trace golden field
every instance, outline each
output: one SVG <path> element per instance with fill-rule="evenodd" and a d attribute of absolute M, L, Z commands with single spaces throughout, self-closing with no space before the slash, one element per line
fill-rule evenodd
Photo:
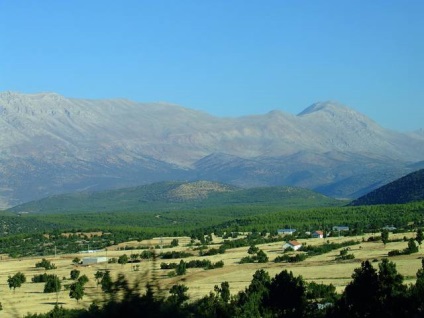
<path fill-rule="evenodd" d="M 139 263 L 139 271 L 134 271 L 131 262 L 125 265 L 115 264 L 98 264 L 90 266 L 73 265 L 72 260 L 76 257 L 106 256 L 109 258 L 142 253 L 141 249 L 121 250 L 122 246 L 155 246 L 162 242 L 166 245 L 170 243 L 173 238 L 164 238 L 138 242 L 128 242 L 119 246 L 111 246 L 107 251 L 87 254 L 75 254 L 51 256 L 44 257 L 56 265 L 57 269 L 47 271 L 48 274 L 55 274 L 62 279 L 62 289 L 58 295 L 43 293 L 44 283 L 32 283 L 31 279 L 34 275 L 45 273 L 44 269 L 36 268 L 35 264 L 40 261 L 42 257 L 12 259 L 2 256 L 0 263 L 0 299 L 3 309 L 0 313 L 3 317 L 21 317 L 29 313 L 42 313 L 51 310 L 56 303 L 66 308 L 87 308 L 94 301 L 102 302 L 103 296 L 100 286 L 97 287 L 94 277 L 94 273 L 99 270 L 110 270 L 113 279 L 120 273 L 124 274 L 130 282 L 140 281 L 142 287 L 154 278 L 161 294 L 167 296 L 167 291 L 173 284 L 185 284 L 189 289 L 188 293 L 191 298 L 195 299 L 206 295 L 222 282 L 228 281 L 232 295 L 244 289 L 250 282 L 255 271 L 259 269 L 265 269 L 272 277 L 283 270 L 290 270 L 296 275 L 301 275 L 307 281 L 315 281 L 319 283 L 332 284 L 336 286 L 338 292 L 342 292 L 346 284 L 350 282 L 353 271 L 364 260 L 380 260 L 385 257 L 390 250 L 398 249 L 403 250 L 407 245 L 405 241 L 389 243 L 385 246 L 380 242 L 366 242 L 369 235 L 354 237 L 342 237 L 322 239 L 300 239 L 300 243 L 312 245 L 322 244 L 326 241 L 337 242 L 354 239 L 362 242 L 358 245 L 350 246 L 350 252 L 356 256 L 354 260 L 335 262 L 335 256 L 339 255 L 339 249 L 326 254 L 307 258 L 304 262 L 297 263 L 273 263 L 274 258 L 282 254 L 282 242 L 258 245 L 269 257 L 269 262 L 264 264 L 238 264 L 241 258 L 248 255 L 246 247 L 227 250 L 224 254 L 202 257 L 197 256 L 183 259 L 187 262 L 193 259 L 208 259 L 213 263 L 222 260 L 225 267 L 211 270 L 195 269 L 188 269 L 186 275 L 182 276 L 168 277 L 169 270 L 160 270 L 160 262 L 178 263 L 181 259 L 149 261 L 143 260 Z M 397 269 L 405 278 L 405 283 L 414 283 L 417 270 L 421 267 L 421 259 L 424 255 L 421 248 L 418 253 L 389 258 L 397 264 Z M 69 297 L 69 291 L 64 290 L 64 285 L 73 283 L 70 279 L 70 271 L 76 268 L 81 271 L 81 275 L 86 275 L 90 280 L 86 285 L 84 298 L 78 302 Z M 19 271 L 26 275 L 27 282 L 15 291 L 9 290 L 7 280 L 9 275 L 13 275 Z M 179 247 L 172 248 L 163 248 L 163 252 L 174 250 L 185 251 L 196 254 L 192 247 L 187 246 L 190 241 L 189 237 L 179 237 Z M 415 232 L 400 234 L 390 234 L 390 239 L 408 237 L 413 237 Z M 214 237 L 213 247 L 218 247 L 221 239 Z M 378 269 L 378 263 L 374 262 L 373 266 Z M 159 254 L 162 250 L 158 249 L 155 253 Z"/>

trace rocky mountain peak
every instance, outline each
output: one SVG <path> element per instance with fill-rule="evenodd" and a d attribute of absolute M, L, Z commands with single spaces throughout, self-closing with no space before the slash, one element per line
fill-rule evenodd
<path fill-rule="evenodd" d="M 424 139 L 421 134 L 409 135 L 386 130 L 365 116 L 337 102 L 330 101 L 313 104 L 296 116 L 277 110 L 267 114 L 234 118 L 220 118 L 201 112 L 170 104 L 133 102 L 126 99 L 98 100 L 67 98 L 55 93 L 25 94 L 6 92 L 0 94 L 0 207 L 42 197 L 48 194 L 60 193 L 89 188 L 93 189 L 141 184 L 169 180 L 191 180 L 203 175 L 205 180 L 213 180 L 242 186 L 269 185 L 295 185 L 304 184 L 315 187 L 358 174 L 368 167 L 376 167 L 375 158 L 386 158 L 397 163 L 401 162 L 410 163 L 424 159 Z M 324 162 L 343 162 L 345 166 L 338 172 L 331 171 L 328 175 L 317 177 L 326 172 L 322 168 Z M 357 170 L 353 169 L 359 159 L 364 158 Z M 331 153 L 341 154 L 337 159 L 330 157 Z M 292 154 L 308 154 L 299 159 Z M 347 195 L 358 189 L 352 186 Z"/>

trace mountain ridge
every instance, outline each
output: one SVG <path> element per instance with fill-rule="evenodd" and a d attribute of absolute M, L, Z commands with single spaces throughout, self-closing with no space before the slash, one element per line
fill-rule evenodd
<path fill-rule="evenodd" d="M 349 205 L 365 205 L 388 204 L 402 204 L 411 202 L 424 200 L 424 169 L 420 169 L 382 186 L 351 202 Z"/>
<path fill-rule="evenodd" d="M 424 160 L 424 134 L 404 134 L 382 128 L 372 120 L 348 107 L 335 102 L 316 103 L 297 115 L 274 111 L 261 115 L 244 116 L 235 118 L 219 118 L 203 112 L 168 103 L 140 103 L 124 99 L 100 100 L 67 98 L 55 93 L 25 94 L 7 92 L 0 95 L 0 207 L 7 207 L 53 194 L 79 190 L 87 188 L 99 190 L 169 180 L 195 180 L 203 177 L 212 181 L 222 181 L 240 186 L 281 185 L 306 186 L 311 189 L 325 188 L 325 195 L 352 197 L 376 182 L 365 178 L 361 182 L 352 184 L 351 189 L 340 191 L 331 187 L 355 175 L 365 175 L 387 170 L 394 178 L 411 171 L 410 164 Z M 355 162 L 361 157 L 361 167 Z"/>

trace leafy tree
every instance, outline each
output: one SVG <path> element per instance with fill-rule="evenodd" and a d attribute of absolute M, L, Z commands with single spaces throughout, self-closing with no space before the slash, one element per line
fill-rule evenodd
<path fill-rule="evenodd" d="M 44 293 L 56 293 L 56 304 L 58 301 L 58 295 L 61 289 L 61 283 L 57 275 L 48 275 L 47 280 L 44 287 Z"/>
<path fill-rule="evenodd" d="M 118 261 L 118 263 L 122 265 L 122 266 L 126 264 L 127 262 L 128 264 L 128 256 L 126 254 L 122 254 L 124 255 L 119 256 Z"/>
<path fill-rule="evenodd" d="M 26 276 L 21 272 L 19 272 L 12 276 L 9 276 L 7 281 L 10 289 L 14 288 L 13 289 L 15 292 L 15 289 L 21 287 L 24 282 L 25 284 L 26 280 Z"/>
<path fill-rule="evenodd" d="M 273 312 L 279 317 L 303 317 L 306 306 L 306 288 L 302 276 L 294 277 L 292 272 L 284 270 L 272 279 L 269 288 L 269 293 L 266 302 Z"/>
<path fill-rule="evenodd" d="M 186 264 L 182 259 L 179 264 L 177 266 L 175 270 L 176 274 L 179 275 L 185 275 L 186 273 Z"/>
<path fill-rule="evenodd" d="M 397 272 L 396 268 L 396 264 L 392 262 L 385 258 L 384 258 L 379 265 L 378 279 L 379 285 L 379 292 L 382 297 L 392 298 L 397 295 L 402 294 L 406 292 L 406 288 L 403 284 L 403 276 Z"/>
<path fill-rule="evenodd" d="M 268 262 L 268 257 L 265 252 L 262 251 L 264 250 L 259 250 L 257 253 L 257 257 L 258 263 L 264 263 Z"/>
<path fill-rule="evenodd" d="M 130 257 L 132 263 L 133 261 L 133 263 L 137 261 L 140 255 L 138 254 L 131 254 Z"/>
<path fill-rule="evenodd" d="M 259 252 L 259 248 L 254 245 L 251 245 L 248 250 L 248 254 L 255 254 Z"/>
<path fill-rule="evenodd" d="M 113 289 L 113 282 L 110 275 L 110 271 L 105 271 L 102 277 L 100 282 L 102 291 L 106 293 L 107 294 L 111 293 Z"/>
<path fill-rule="evenodd" d="M 307 299 L 315 300 L 316 302 L 320 300 L 324 302 L 329 302 L 333 303 L 337 297 L 336 289 L 334 285 L 330 284 L 331 285 L 319 284 L 315 282 L 310 282 L 311 283 L 308 283 L 306 289 L 307 287 L 306 295 Z"/>
<path fill-rule="evenodd" d="M 386 229 L 384 229 L 381 233 L 381 238 L 384 245 L 386 245 L 389 239 L 389 231 Z"/>
<path fill-rule="evenodd" d="M 84 286 L 79 281 L 70 285 L 70 290 L 69 294 L 70 298 L 73 298 L 77 300 L 78 303 L 80 299 L 82 299 L 85 293 Z"/>
<path fill-rule="evenodd" d="M 173 285 L 169 291 L 169 292 L 171 295 L 172 296 L 168 297 L 168 301 L 175 304 L 180 305 L 185 301 L 189 299 L 189 296 L 185 293 L 188 291 L 188 287 L 184 285 Z"/>
<path fill-rule="evenodd" d="M 96 271 L 96 273 L 94 275 L 97 285 L 99 285 L 102 278 L 104 274 L 104 272 L 100 271 Z"/>
<path fill-rule="evenodd" d="M 75 257 L 72 261 L 73 265 L 74 263 L 75 265 L 80 264 L 81 260 L 79 257 Z"/>
<path fill-rule="evenodd" d="M 405 251 L 408 254 L 410 254 L 418 252 L 418 248 L 416 244 L 415 245 L 415 240 L 412 238 L 411 237 L 408 241 L 408 245 Z"/>
<path fill-rule="evenodd" d="M 88 284 L 89 279 L 86 275 L 83 275 L 78 278 L 78 283 L 80 283 L 83 287 L 87 282 Z"/>
<path fill-rule="evenodd" d="M 56 266 L 48 260 L 44 258 L 41 261 L 41 262 L 35 264 L 35 267 L 38 268 L 45 268 L 45 270 L 57 269 L 56 268 Z"/>
<path fill-rule="evenodd" d="M 404 297 L 407 290 L 406 286 L 403 283 L 403 276 L 397 272 L 396 268 L 396 264 L 392 262 L 387 259 L 383 259 L 379 266 L 378 278 L 379 290 L 378 289 L 379 302 L 382 309 L 381 312 L 385 317 L 387 313 L 399 317 L 404 316 L 408 316 L 402 310 L 403 305 L 401 305 L 405 302 Z"/>
<path fill-rule="evenodd" d="M 417 279 L 415 285 L 412 286 L 410 291 L 412 304 L 413 304 L 413 308 L 416 308 L 418 312 L 423 313 L 424 313 L 424 259 L 422 259 L 422 265 L 421 269 L 418 270 L 416 274 Z"/>
<path fill-rule="evenodd" d="M 70 274 L 70 278 L 73 280 L 79 279 L 78 278 L 80 274 L 80 271 L 75 269 L 73 269 L 74 270 L 71 270 Z"/>
<path fill-rule="evenodd" d="M 423 239 L 424 241 L 424 236 L 422 228 L 419 228 L 417 231 L 415 240 L 418 242 L 419 246 L 421 246 Z"/>
<path fill-rule="evenodd" d="M 361 267 L 354 270 L 352 276 L 353 280 L 347 285 L 340 301 L 340 313 L 345 313 L 346 316 L 351 317 L 377 317 L 377 314 L 379 306 L 379 289 L 378 274 L 369 261 L 368 260 L 361 263 Z"/>
<path fill-rule="evenodd" d="M 179 244 L 179 240 L 178 239 L 174 239 L 172 240 L 170 245 L 172 246 L 170 247 L 177 247 Z"/>
<path fill-rule="evenodd" d="M 223 302 L 228 303 L 230 299 L 230 293 L 229 284 L 227 281 L 221 283 L 221 287 L 218 287 L 218 285 L 215 285 L 214 290 L 218 293 L 220 297 Z"/>

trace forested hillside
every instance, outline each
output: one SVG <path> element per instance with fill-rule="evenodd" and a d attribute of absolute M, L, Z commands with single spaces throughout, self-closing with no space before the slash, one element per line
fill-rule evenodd
<path fill-rule="evenodd" d="M 399 204 L 417 201 L 424 200 L 424 168 L 415 172 L 409 174 L 375 190 L 351 202 L 350 205 L 364 205 L 387 204 Z"/>
<path fill-rule="evenodd" d="M 277 206 L 281 208 L 306 208 L 324 206 L 340 206 L 346 202 L 330 198 L 311 190 L 288 186 L 255 188 L 245 189 L 214 182 L 198 181 L 196 182 L 164 182 L 147 185 L 101 192 L 83 192 L 54 196 L 17 206 L 9 210 L 13 212 L 48 213 L 93 212 L 134 211 L 144 212 L 151 211 L 186 210 L 217 207 L 232 206 L 254 205 Z"/>

